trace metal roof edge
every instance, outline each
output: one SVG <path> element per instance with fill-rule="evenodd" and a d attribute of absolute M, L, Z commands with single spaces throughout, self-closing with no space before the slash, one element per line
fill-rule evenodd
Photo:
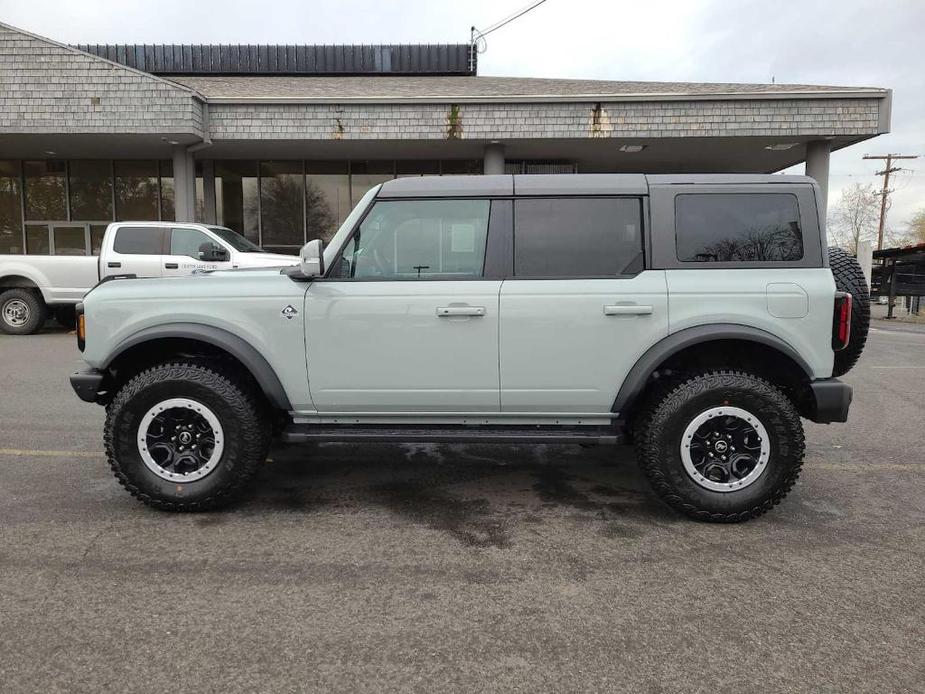
<path fill-rule="evenodd" d="M 662 93 L 547 95 L 477 95 L 365 96 L 314 97 L 292 96 L 230 96 L 204 97 L 208 103 L 217 104 L 252 103 L 297 104 L 335 104 L 354 103 L 411 104 L 415 103 L 430 104 L 487 103 L 571 103 L 626 102 L 715 101 L 764 100 L 790 100 L 794 99 L 811 100 L 856 98 L 888 99 L 889 89 L 867 90 L 852 89 L 843 91 L 747 92 L 728 92 L 704 94 Z"/>

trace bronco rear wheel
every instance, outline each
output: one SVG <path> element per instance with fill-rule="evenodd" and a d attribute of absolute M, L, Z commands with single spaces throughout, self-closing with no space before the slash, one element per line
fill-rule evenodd
<path fill-rule="evenodd" d="M 243 492 L 266 457 L 270 441 L 271 426 L 264 406 L 254 388 L 246 381 L 213 366 L 187 362 L 176 362 L 156 366 L 140 373 L 121 388 L 107 409 L 105 444 L 110 465 L 119 481 L 133 495 L 153 507 L 175 511 L 207 510 L 231 502 Z"/>
<path fill-rule="evenodd" d="M 751 374 L 734 371 L 720 371 L 694 375 L 652 400 L 638 421 L 635 437 L 639 464 L 660 497 L 677 510 L 696 519 L 714 522 L 738 522 L 761 515 L 780 502 L 794 485 L 802 466 L 804 437 L 799 414 L 787 396 L 765 380 Z"/>

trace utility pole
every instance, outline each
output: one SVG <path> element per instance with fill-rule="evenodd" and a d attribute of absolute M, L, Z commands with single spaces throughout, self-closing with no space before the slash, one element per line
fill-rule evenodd
<path fill-rule="evenodd" d="M 893 167 L 892 165 L 895 160 L 906 159 L 917 159 L 918 155 L 904 155 L 887 153 L 886 155 L 864 155 L 862 159 L 869 160 L 885 160 L 886 164 L 884 170 L 875 173 L 884 177 L 881 194 L 881 209 L 879 222 L 878 235 L 877 250 L 882 250 L 884 234 L 886 213 L 888 204 L 888 196 L 892 192 L 889 188 L 889 180 L 891 174 L 903 170 L 899 167 Z"/>

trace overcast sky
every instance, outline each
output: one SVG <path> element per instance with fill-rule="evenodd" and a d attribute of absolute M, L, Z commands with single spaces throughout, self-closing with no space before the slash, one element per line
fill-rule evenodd
<path fill-rule="evenodd" d="M 771 82 L 883 87 L 894 89 L 891 133 L 834 153 L 831 168 L 830 206 L 838 201 L 839 189 L 855 182 L 879 184 L 877 163 L 860 159 L 864 153 L 925 154 L 925 0 L 645 0 L 547 0 L 542 6 L 489 36 L 487 52 L 480 57 L 480 75 L 667 81 Z M 347 43 L 466 42 L 471 24 L 483 28 L 528 4 L 528 0 L 271 0 L 145 0 L 0 0 L 0 21 L 67 43 Z M 916 209 L 925 208 L 925 158 L 904 163 L 909 170 L 897 176 L 889 225 L 900 230 Z"/>

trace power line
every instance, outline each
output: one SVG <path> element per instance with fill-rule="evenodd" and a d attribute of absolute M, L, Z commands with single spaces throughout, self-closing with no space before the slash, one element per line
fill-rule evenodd
<path fill-rule="evenodd" d="M 917 159 L 919 155 L 905 155 L 889 153 L 885 155 L 864 155 L 862 159 L 869 160 L 884 160 L 886 163 L 884 169 L 876 173 L 877 176 L 883 176 L 883 185 L 880 193 L 881 199 L 881 207 L 878 234 L 878 239 L 877 250 L 882 250 L 886 213 L 889 208 L 888 201 L 889 194 L 893 192 L 889 187 L 890 174 L 901 171 L 903 168 L 891 166 L 895 160 L 900 160 Z"/>
<path fill-rule="evenodd" d="M 488 26 L 485 30 L 479 30 L 473 25 L 470 29 L 470 71 L 474 70 L 475 57 L 477 53 L 483 53 L 487 48 L 487 42 L 485 38 L 488 34 L 492 33 L 536 8 L 548 0 L 538 0 L 517 11 L 513 14 Z"/>

